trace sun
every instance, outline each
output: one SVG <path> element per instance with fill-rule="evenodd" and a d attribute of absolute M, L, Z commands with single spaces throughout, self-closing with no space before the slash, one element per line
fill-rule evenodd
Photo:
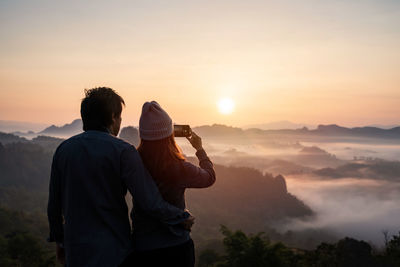
<path fill-rule="evenodd" d="M 234 101 L 232 99 L 228 98 L 223 98 L 218 101 L 218 106 L 219 112 L 226 115 L 230 114 L 234 111 L 235 105 Z"/>

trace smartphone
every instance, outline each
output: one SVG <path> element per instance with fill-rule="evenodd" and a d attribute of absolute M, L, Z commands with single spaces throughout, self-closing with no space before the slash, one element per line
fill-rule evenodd
<path fill-rule="evenodd" d="M 177 137 L 188 137 L 192 135 L 192 131 L 189 125 L 174 125 L 174 136 Z"/>

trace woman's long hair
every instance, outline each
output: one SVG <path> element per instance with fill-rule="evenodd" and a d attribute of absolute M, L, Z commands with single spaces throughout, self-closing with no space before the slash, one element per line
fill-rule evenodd
<path fill-rule="evenodd" d="M 137 150 L 140 154 L 144 164 L 147 169 L 152 176 L 155 181 L 164 181 L 171 178 L 168 174 L 168 168 L 173 164 L 179 163 L 185 161 L 185 159 L 180 148 L 176 143 L 173 134 L 166 138 L 159 140 L 151 141 L 145 140 L 141 140 L 140 144 Z"/>

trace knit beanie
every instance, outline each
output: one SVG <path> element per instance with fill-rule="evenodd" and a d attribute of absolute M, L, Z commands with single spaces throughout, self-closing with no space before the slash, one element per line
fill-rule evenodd
<path fill-rule="evenodd" d="M 150 141 L 163 139 L 173 134 L 173 127 L 172 120 L 168 114 L 161 107 L 156 101 L 150 101 L 152 102 L 147 102 L 143 104 L 141 116 L 139 122 L 139 126 L 140 138 L 144 140 L 148 140 Z"/>

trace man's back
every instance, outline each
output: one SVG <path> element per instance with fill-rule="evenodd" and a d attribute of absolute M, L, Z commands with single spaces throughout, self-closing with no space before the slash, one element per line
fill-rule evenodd
<path fill-rule="evenodd" d="M 96 131 L 88 131 L 71 138 L 61 144 L 54 155 L 52 170 L 51 187 L 52 187 L 49 204 L 49 217 L 59 221 L 60 214 L 55 203 L 60 202 L 64 219 L 64 243 L 66 251 L 67 265 L 78 266 L 114 266 L 116 262 L 121 261 L 131 252 L 132 247 L 130 234 L 131 230 L 128 218 L 128 210 L 125 200 L 127 188 L 121 177 L 121 154 L 128 149 L 132 153 L 136 152 L 134 147 L 106 132 Z M 53 237 L 57 242 L 57 235 L 61 235 L 57 229 L 52 229 Z M 139 162 L 131 162 L 132 165 L 141 163 Z"/>

